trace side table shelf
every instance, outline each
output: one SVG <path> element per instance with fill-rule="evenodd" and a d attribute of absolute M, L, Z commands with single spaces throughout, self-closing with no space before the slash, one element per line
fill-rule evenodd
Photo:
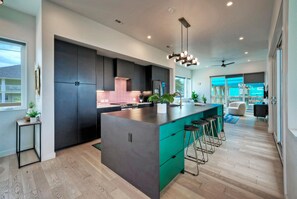
<path fill-rule="evenodd" d="M 41 162 L 41 121 L 33 122 L 28 122 L 22 119 L 16 121 L 16 151 L 18 163 L 18 167 L 20 168 L 26 166 L 39 162 Z M 28 149 L 22 150 L 21 149 L 21 128 L 28 126 L 33 126 L 33 147 Z M 35 161 L 22 165 L 21 164 L 21 153 L 30 150 L 34 150 L 35 153 L 38 159 L 39 160 Z M 39 156 L 36 150 L 35 142 L 36 138 L 36 126 L 39 126 Z"/>

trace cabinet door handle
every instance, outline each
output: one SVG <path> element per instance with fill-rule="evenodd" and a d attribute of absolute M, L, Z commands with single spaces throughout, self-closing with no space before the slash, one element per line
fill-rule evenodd
<path fill-rule="evenodd" d="M 172 159 L 176 158 L 176 155 L 174 155 L 173 154 Z"/>
<path fill-rule="evenodd" d="M 175 136 L 176 134 L 177 133 L 173 133 L 172 135 L 171 133 L 171 136 Z"/>

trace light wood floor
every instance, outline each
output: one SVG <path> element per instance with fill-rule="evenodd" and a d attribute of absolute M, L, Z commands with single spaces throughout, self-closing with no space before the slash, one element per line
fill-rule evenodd
<path fill-rule="evenodd" d="M 200 166 L 200 175 L 196 177 L 186 174 L 178 176 L 161 194 L 163 199 L 181 198 L 232 199 L 256 199 L 265 198 L 270 199 L 279 198 L 283 198 L 282 166 L 274 143 L 272 135 L 267 133 L 267 124 L 260 120 L 256 120 L 252 117 L 241 118 L 237 125 L 226 124 L 227 140 L 221 147 L 216 150 L 215 154 L 211 155 L 208 163 Z M 100 152 L 91 145 L 99 141 L 88 143 L 57 152 L 57 158 L 45 162 L 39 163 L 20 169 L 17 168 L 17 160 L 15 155 L 10 156 L 0 159 L 0 198 L 97 198 L 117 198 L 121 199 L 130 198 L 138 199 L 147 197 L 116 174 L 100 163 Z M 194 165 L 186 161 L 186 168 L 191 170 Z"/>

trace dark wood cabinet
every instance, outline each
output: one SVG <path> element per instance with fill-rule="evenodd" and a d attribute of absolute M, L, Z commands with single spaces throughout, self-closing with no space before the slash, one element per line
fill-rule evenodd
<path fill-rule="evenodd" d="M 104 57 L 103 60 L 104 65 L 103 80 L 103 87 L 105 91 L 114 91 L 115 89 L 115 79 L 114 81 L 115 75 L 115 70 L 113 60 L 112 58 Z"/>
<path fill-rule="evenodd" d="M 97 111 L 97 138 L 101 138 L 101 113 L 111 112 L 116 111 L 121 111 L 121 107 L 119 106 L 117 106 L 115 107 L 98 108 Z"/>
<path fill-rule="evenodd" d="M 97 115 L 96 110 L 96 98 L 96 85 L 92 85 L 80 84 L 78 87 L 78 139 L 79 143 L 80 143 L 91 140 L 96 138 L 96 123 L 97 123 L 96 119 Z M 89 106 L 92 105 L 94 106 Z"/>
<path fill-rule="evenodd" d="M 167 93 L 170 92 L 170 73 L 169 69 L 162 68 L 157 66 L 147 66 L 146 69 L 146 90 L 148 91 L 152 90 L 152 81 L 161 81 L 165 82 L 166 86 L 165 92 Z"/>
<path fill-rule="evenodd" d="M 63 41 L 57 40 L 56 39 L 54 45 L 55 50 L 54 55 L 54 62 L 55 66 L 54 75 L 54 81 L 57 82 L 73 83 L 73 82 L 77 81 L 77 65 L 78 59 L 77 52 L 78 50 L 76 45 L 68 43 Z"/>
<path fill-rule="evenodd" d="M 134 68 L 134 64 L 135 63 L 124 60 L 120 59 L 116 59 L 114 60 L 116 72 L 115 76 L 117 77 L 121 77 L 131 79 L 133 78 Z"/>
<path fill-rule="evenodd" d="M 77 144 L 78 143 L 77 124 L 78 117 L 77 110 L 77 88 L 74 84 L 66 83 L 55 83 L 55 148 L 56 150 Z"/>
<path fill-rule="evenodd" d="M 84 142 L 96 138 L 96 69 L 96 51 L 58 40 L 55 40 L 55 118 L 55 149 L 57 150 Z"/>
<path fill-rule="evenodd" d="M 96 89 L 99 90 L 104 90 L 104 79 L 103 81 L 104 75 L 104 67 L 103 58 L 104 60 L 103 56 L 97 55 L 96 58 Z"/>
<path fill-rule="evenodd" d="M 78 46 L 78 55 L 77 64 L 78 82 L 88 84 L 96 84 L 96 74 L 94 73 L 96 64 L 96 51 L 92 49 L 90 49 L 83 47 Z"/>
<path fill-rule="evenodd" d="M 146 70 L 145 72 L 145 67 L 137 64 L 134 65 L 133 77 L 129 80 L 127 80 L 127 91 L 142 91 L 146 90 L 146 85 L 145 76 Z"/>

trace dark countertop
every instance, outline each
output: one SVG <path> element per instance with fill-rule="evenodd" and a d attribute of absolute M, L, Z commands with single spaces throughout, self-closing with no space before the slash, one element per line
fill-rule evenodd
<path fill-rule="evenodd" d="M 186 104 L 182 106 L 181 110 L 179 106 L 177 107 L 168 107 L 167 113 L 165 114 L 157 114 L 157 110 L 155 105 L 155 107 L 148 107 L 140 109 L 135 109 L 123 111 L 119 111 L 107 113 L 102 113 L 111 116 L 124 118 L 137 121 L 159 125 L 165 124 L 174 121 L 188 116 L 206 111 L 223 105 L 219 104 L 207 104 L 204 106 L 194 106 L 194 104 Z"/>

